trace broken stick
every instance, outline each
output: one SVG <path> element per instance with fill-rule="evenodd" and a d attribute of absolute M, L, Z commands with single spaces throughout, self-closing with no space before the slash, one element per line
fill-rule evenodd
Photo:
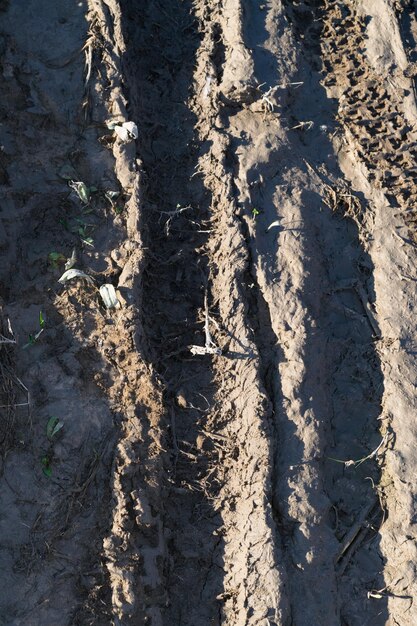
<path fill-rule="evenodd" d="M 193 355 L 197 355 L 214 354 L 218 356 L 222 354 L 221 348 L 220 348 L 213 342 L 210 331 L 209 327 L 209 323 L 210 319 L 209 316 L 208 301 L 207 290 L 206 288 L 204 301 L 205 311 L 205 323 L 204 327 L 205 331 L 205 346 L 200 346 L 194 345 L 190 346 L 190 351 Z"/>

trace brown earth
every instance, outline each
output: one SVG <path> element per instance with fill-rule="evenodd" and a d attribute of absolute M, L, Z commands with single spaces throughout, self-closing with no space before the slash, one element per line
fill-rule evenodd
<path fill-rule="evenodd" d="M 3 261 L 0 266 L 0 624 L 6 626 L 415 626 L 417 622 L 417 498 L 416 345 L 417 99 L 417 5 L 415 0 L 167 0 L 28 0 L 0 1 L 0 247 Z M 132 120 L 138 125 L 138 139 L 123 142 L 107 124 Z M 77 268 L 94 279 L 58 282 L 74 249 Z M 121 308 L 106 310 L 97 289 L 108 282 L 116 288 Z M 69 183 L 82 180 L 92 190 L 84 203 Z M 63 427 L 51 435 L 52 418 Z"/>

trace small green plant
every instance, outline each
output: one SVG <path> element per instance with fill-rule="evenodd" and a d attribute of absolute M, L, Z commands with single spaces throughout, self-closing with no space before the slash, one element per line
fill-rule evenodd
<path fill-rule="evenodd" d="M 95 242 L 89 233 L 89 229 L 95 228 L 90 224 L 89 224 L 82 218 L 75 218 L 76 225 L 74 221 L 68 222 L 65 218 L 61 218 L 57 221 L 63 226 L 66 231 L 76 234 L 80 237 L 81 241 L 87 245 L 93 247 Z M 83 213 L 83 215 L 91 211 L 85 210 Z"/>
<path fill-rule="evenodd" d="M 23 347 L 23 349 L 25 349 L 36 344 L 40 336 L 43 332 L 45 329 L 45 319 L 43 315 L 42 311 L 40 311 L 39 316 L 39 329 L 36 333 L 32 334 L 29 334 L 29 338 L 28 336 L 29 341 Z"/>
<path fill-rule="evenodd" d="M 64 424 L 63 423 L 58 417 L 54 416 L 50 417 L 47 423 L 46 430 L 46 434 L 49 441 L 52 441 L 59 431 L 63 428 Z"/>
<path fill-rule="evenodd" d="M 89 230 L 92 226 L 88 224 L 82 219 L 78 218 L 76 218 L 76 220 L 78 224 L 77 229 L 77 233 L 80 237 L 81 241 L 87 245 L 92 247 L 94 246 L 94 242 L 93 238 L 89 235 Z"/>
<path fill-rule="evenodd" d="M 41 462 L 42 470 L 45 476 L 49 477 L 48 478 L 52 476 L 52 469 L 51 465 L 52 463 L 52 459 L 50 454 L 45 454 L 45 455 L 41 457 Z"/>
<path fill-rule="evenodd" d="M 50 478 L 52 475 L 53 447 L 53 441 L 64 425 L 62 421 L 56 416 L 51 416 L 48 420 L 46 427 L 46 435 L 49 442 L 50 442 L 49 449 L 41 458 L 41 465 L 44 475 Z"/>
<path fill-rule="evenodd" d="M 261 212 L 256 208 L 252 208 L 252 211 L 251 212 L 254 219 L 256 219 L 256 217 L 260 215 Z"/>
<path fill-rule="evenodd" d="M 48 260 L 50 265 L 53 269 L 57 269 L 59 266 L 59 264 L 65 263 L 66 259 L 66 258 L 63 254 L 56 252 L 50 252 L 48 256 Z"/>
<path fill-rule="evenodd" d="M 68 162 L 63 164 L 57 172 L 58 176 L 63 179 L 67 181 L 76 180 L 78 176 L 76 171 L 74 167 L 72 166 L 70 162 Z"/>
<path fill-rule="evenodd" d="M 77 194 L 79 198 L 83 204 L 88 205 L 91 198 L 91 194 L 98 191 L 96 187 L 92 186 L 88 187 L 84 182 L 80 181 L 75 181 L 71 180 L 68 184 Z"/>
<path fill-rule="evenodd" d="M 70 228 L 68 222 L 65 218 L 61 218 L 57 221 L 64 227 L 65 230 L 70 231 Z"/>
<path fill-rule="evenodd" d="M 123 205 L 119 203 L 120 197 L 120 192 L 116 191 L 106 191 L 104 194 L 105 198 L 109 201 L 113 210 L 115 211 L 116 215 L 120 215 L 122 213 L 123 209 Z"/>

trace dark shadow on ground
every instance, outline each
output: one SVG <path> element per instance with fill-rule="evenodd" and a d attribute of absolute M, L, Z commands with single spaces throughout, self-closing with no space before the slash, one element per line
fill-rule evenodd
<path fill-rule="evenodd" d="M 130 116 L 139 123 L 138 155 L 143 165 L 144 179 L 143 202 L 140 208 L 146 254 L 145 276 L 140 277 L 143 302 L 142 319 L 147 359 L 163 386 L 166 431 L 164 523 L 168 552 L 165 565 L 165 586 L 169 602 L 162 607 L 165 625 L 219 624 L 219 604 L 215 599 L 223 590 L 222 552 L 224 543 L 217 533 L 222 524 L 221 515 L 214 510 L 212 501 L 216 488 L 205 481 L 209 468 L 216 464 L 216 453 L 212 446 L 201 449 L 199 442 L 208 406 L 212 406 L 215 390 L 210 357 L 192 357 L 186 346 L 204 342 L 199 314 L 204 302 L 204 290 L 208 275 L 208 260 L 201 250 L 209 235 L 202 232 L 209 217 L 210 195 L 197 176 L 192 178 L 200 153 L 196 140 L 196 117 L 188 107 L 200 38 L 191 1 L 162 2 L 149 0 L 138 5 L 127 0 L 121 0 L 122 28 L 127 50 L 123 58 L 123 67 L 127 82 Z M 190 207 L 167 222 L 177 207 Z"/>

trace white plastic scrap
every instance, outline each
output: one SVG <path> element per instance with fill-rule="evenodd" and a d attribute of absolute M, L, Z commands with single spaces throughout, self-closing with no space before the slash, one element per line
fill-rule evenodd
<path fill-rule="evenodd" d="M 99 291 L 103 301 L 107 309 L 117 308 L 116 309 L 120 308 L 120 303 L 117 297 L 114 286 L 111 284 L 105 284 L 100 287 Z"/>
<path fill-rule="evenodd" d="M 73 269 L 66 270 L 59 280 L 58 282 L 62 284 L 64 284 L 70 280 L 74 278 L 81 278 L 87 281 L 89 284 L 94 285 L 94 281 L 93 281 L 92 277 L 91 277 L 80 270 L 79 270 L 72 268 Z"/>
<path fill-rule="evenodd" d="M 134 140 L 138 138 L 138 130 L 137 125 L 133 122 L 129 121 L 119 125 L 115 125 L 113 129 L 116 134 L 122 142 L 129 142 Z"/>

